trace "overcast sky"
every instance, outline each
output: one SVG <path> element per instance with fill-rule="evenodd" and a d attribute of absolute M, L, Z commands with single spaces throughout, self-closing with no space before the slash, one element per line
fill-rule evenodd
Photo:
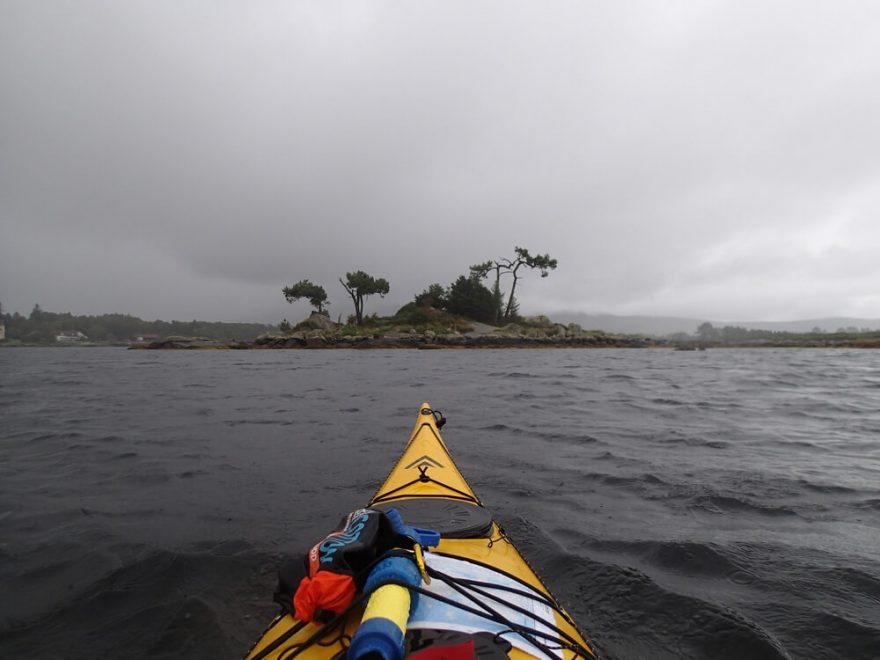
<path fill-rule="evenodd" d="M 836 315 L 880 318 L 880 1 L 608 1 L 384 2 L 0 0 L 0 299 L 6 311 L 28 313 L 33 306 L 82 314 L 125 312 L 149 319 L 295 321 L 309 313 L 307 303 L 286 304 L 280 288 L 305 277 L 327 288 L 333 317 L 354 311 L 337 278 L 358 268 L 390 280 L 390 296 L 367 301 L 367 311 L 391 312 L 433 282 L 448 284 L 475 263 L 512 254 L 516 245 L 559 259 L 551 277 L 527 276 L 519 287 L 521 311 L 672 315 L 723 320 L 785 320 Z"/>

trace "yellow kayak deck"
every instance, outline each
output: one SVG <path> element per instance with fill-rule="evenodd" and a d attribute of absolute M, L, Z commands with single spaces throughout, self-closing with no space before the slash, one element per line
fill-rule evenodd
<path fill-rule="evenodd" d="M 502 528 L 483 505 L 455 464 L 440 434 L 439 428 L 445 420 L 427 404 L 423 402 L 408 443 L 402 455 L 367 506 L 381 509 L 396 508 L 408 525 L 437 530 L 442 534 L 439 545 L 425 551 L 427 563 L 444 568 L 469 567 L 491 578 L 525 591 L 532 591 L 547 603 L 537 607 L 551 627 L 539 627 L 546 633 L 552 631 L 555 639 L 541 638 L 545 649 L 543 653 L 528 643 L 528 638 L 507 630 L 503 633 L 510 658 L 554 657 L 564 659 L 597 657 L 572 620 L 507 537 Z M 342 657 L 359 624 L 363 608 L 356 606 L 343 622 L 323 626 L 299 622 L 291 614 L 281 614 L 273 620 L 246 657 L 250 660 L 303 658 L 309 659 Z"/>

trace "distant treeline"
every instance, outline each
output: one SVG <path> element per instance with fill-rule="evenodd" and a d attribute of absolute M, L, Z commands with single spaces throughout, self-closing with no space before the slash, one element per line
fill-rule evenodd
<path fill-rule="evenodd" d="M 740 344 L 776 342 L 832 342 L 856 339 L 880 340 L 880 331 L 867 328 L 859 328 L 853 327 L 839 328 L 835 331 L 826 331 L 817 327 L 810 332 L 799 332 L 755 329 L 751 329 L 735 326 L 714 327 L 711 323 L 706 322 L 699 326 L 696 335 L 674 335 L 669 338 L 676 340 L 691 340 L 695 338 L 707 343 L 734 344 Z"/>
<path fill-rule="evenodd" d="M 57 343 L 57 337 L 66 335 L 73 341 L 104 343 L 124 343 L 141 338 L 178 336 L 187 337 L 200 337 L 219 340 L 250 340 L 276 327 L 268 324 L 191 321 L 146 321 L 137 317 L 121 314 L 108 314 L 97 316 L 76 316 L 70 313 L 57 313 L 44 311 L 37 304 L 28 317 L 18 314 L 0 314 L 0 319 L 5 324 L 7 341 L 40 344 Z"/>

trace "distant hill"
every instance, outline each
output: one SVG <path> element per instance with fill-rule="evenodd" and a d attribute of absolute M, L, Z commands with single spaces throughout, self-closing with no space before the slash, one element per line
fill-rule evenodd
<path fill-rule="evenodd" d="M 610 333 L 637 334 L 663 336 L 679 333 L 695 334 L 698 327 L 707 320 L 717 328 L 732 326 L 750 329 L 795 332 L 809 332 L 817 327 L 826 332 L 834 332 L 839 329 L 880 330 L 880 319 L 872 319 L 841 317 L 833 317 L 782 322 L 748 321 L 720 321 L 709 319 L 679 317 L 619 316 L 608 314 L 589 314 L 577 312 L 559 312 L 549 315 L 553 320 L 560 323 L 577 323 L 585 329 L 603 330 Z"/>
<path fill-rule="evenodd" d="M 712 322 L 714 326 L 721 327 L 727 325 L 752 329 L 795 332 L 809 332 L 818 327 L 825 332 L 833 332 L 843 329 L 850 331 L 854 328 L 860 331 L 865 330 L 880 330 L 880 319 L 871 319 L 844 317 L 830 317 L 826 318 L 798 320 L 785 322 Z"/>
<path fill-rule="evenodd" d="M 590 314 L 575 312 L 559 312 L 548 315 L 556 322 L 567 324 L 576 323 L 587 330 L 602 330 L 609 333 L 632 334 L 644 334 L 660 336 L 683 332 L 689 334 L 694 334 L 699 326 L 708 319 L 698 319 L 678 317 L 626 316 L 619 316 L 608 314 Z"/>
<path fill-rule="evenodd" d="M 123 314 L 105 314 L 97 316 L 74 315 L 68 312 L 60 313 L 45 311 L 36 305 L 28 318 L 17 313 L 0 315 L 0 323 L 5 323 L 7 342 L 34 344 L 79 343 L 125 343 L 139 338 L 176 336 L 201 337 L 218 340 L 249 340 L 277 327 L 268 324 L 250 323 L 233 323 L 194 321 L 146 321 L 137 317 Z"/>

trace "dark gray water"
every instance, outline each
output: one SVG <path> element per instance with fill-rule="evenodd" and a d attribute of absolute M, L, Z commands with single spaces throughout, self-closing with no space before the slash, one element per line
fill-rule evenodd
<path fill-rule="evenodd" d="M 342 514 L 365 503 L 402 449 L 423 399 L 447 414 L 444 436 L 463 473 L 606 658 L 880 658 L 880 352 L 848 350 L 719 350 L 695 353 L 663 350 L 333 351 L 159 352 L 72 348 L 1 350 L 0 359 L 0 657 L 72 658 L 97 657 L 236 657 L 242 655 L 275 611 L 271 601 L 277 562 L 321 537 Z"/>

